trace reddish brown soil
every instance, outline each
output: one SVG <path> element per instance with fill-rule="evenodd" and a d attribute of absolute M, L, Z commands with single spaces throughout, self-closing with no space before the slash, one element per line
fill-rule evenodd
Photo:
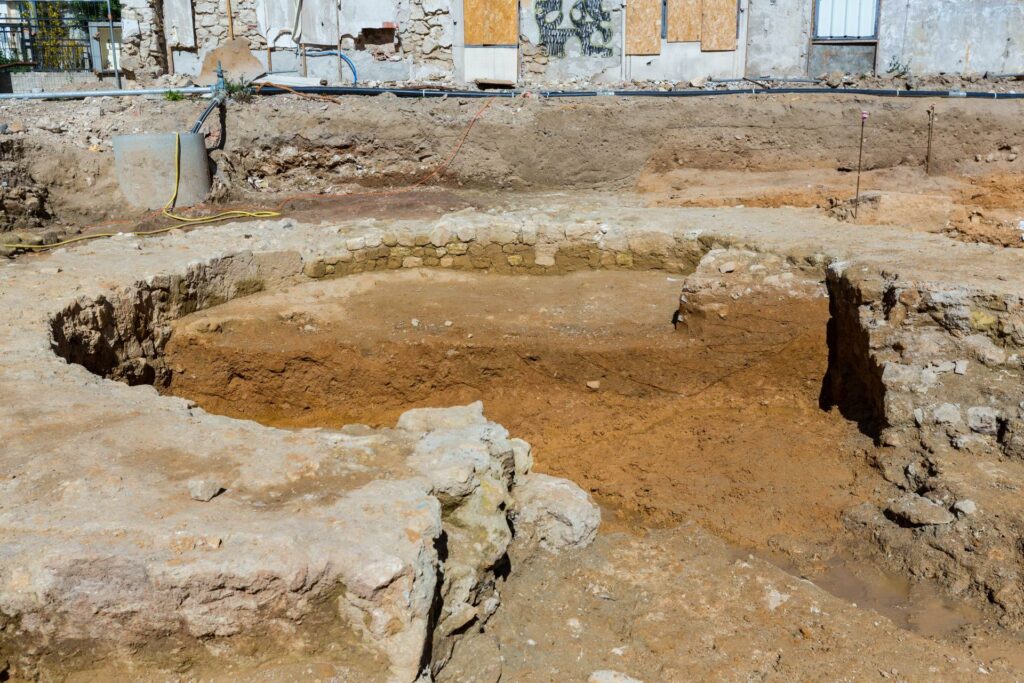
<path fill-rule="evenodd" d="M 674 331 L 669 321 L 681 284 L 664 274 L 599 272 L 544 279 L 428 273 L 365 275 L 239 301 L 181 321 L 166 351 L 174 373 L 169 392 L 194 399 L 211 411 L 285 427 L 336 426 L 347 423 L 392 424 L 404 409 L 484 401 L 486 415 L 533 444 L 538 469 L 573 479 L 589 490 L 626 525 L 668 526 L 693 518 L 733 543 L 801 554 L 832 546 L 841 532 L 839 512 L 868 497 L 872 474 L 863 450 L 868 440 L 837 413 L 818 409 L 818 392 L 826 364 L 825 327 L 828 313 L 825 299 L 754 298 L 737 301 L 726 318 L 707 322 L 698 338 Z"/>

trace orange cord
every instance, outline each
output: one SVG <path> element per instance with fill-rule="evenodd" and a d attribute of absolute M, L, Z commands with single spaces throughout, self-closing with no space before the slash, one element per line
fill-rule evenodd
<path fill-rule="evenodd" d="M 424 185 L 445 172 L 453 162 L 463 147 L 476 123 L 493 102 L 489 99 L 473 116 L 459 141 L 445 161 L 432 171 L 413 183 L 402 187 L 385 190 L 326 194 L 322 193 L 301 193 L 288 195 L 271 210 L 279 213 L 289 204 L 298 200 L 332 201 L 353 197 L 378 196 L 393 196 L 406 193 Z M 49 245 L 9 244 L 0 246 L 37 251 L 42 251 L 71 243 L 111 236 L 115 233 L 104 232 L 91 235 L 87 234 L 68 240 Z M 147 220 L 164 214 L 164 208 L 146 213 L 140 219 L 123 219 L 90 226 L 86 230 L 107 228 L 111 226 L 132 223 L 139 225 Z M 269 82 L 256 85 L 257 92 L 264 86 L 278 87 L 302 98 L 341 103 L 338 99 L 330 96 L 304 93 L 296 91 L 284 85 Z M 134 235 L 141 236 L 161 234 L 184 226 L 175 225 L 148 231 L 133 231 Z M 233 211 L 231 206 L 219 207 L 221 214 L 228 214 Z M 203 207 L 206 203 L 194 206 L 193 210 Z M 179 216 L 176 220 L 188 220 L 183 216 Z M 233 216 L 228 216 L 219 220 L 226 220 Z M 191 210 L 187 216 L 193 217 Z"/>

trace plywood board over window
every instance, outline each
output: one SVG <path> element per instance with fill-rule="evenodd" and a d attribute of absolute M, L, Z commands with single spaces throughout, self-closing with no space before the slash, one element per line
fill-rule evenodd
<path fill-rule="evenodd" d="M 736 49 L 737 19 L 737 0 L 702 0 L 701 51 L 732 51 Z"/>
<path fill-rule="evenodd" d="M 519 32 L 518 27 L 518 0 L 464 0 L 464 40 L 466 45 L 518 45 Z"/>
<path fill-rule="evenodd" d="M 667 0 L 667 41 L 672 42 L 696 42 L 701 40 L 702 8 L 703 0 Z"/>
<path fill-rule="evenodd" d="M 662 0 L 629 0 L 626 7 L 626 54 L 631 55 L 658 55 L 661 51 L 661 38 Z"/>

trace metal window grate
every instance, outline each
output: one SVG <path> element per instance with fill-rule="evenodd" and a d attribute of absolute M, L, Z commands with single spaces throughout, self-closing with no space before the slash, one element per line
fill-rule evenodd
<path fill-rule="evenodd" d="M 111 32 L 106 3 L 75 0 L 68 3 L 42 0 L 0 1 L 0 63 L 27 62 L 33 64 L 24 68 L 39 71 L 86 71 L 103 72 L 111 70 L 112 52 L 120 48 L 120 23 L 114 24 L 112 42 L 110 38 Z M 119 20 L 119 6 L 112 17 L 115 22 Z"/>
<path fill-rule="evenodd" d="M 815 39 L 826 40 L 868 40 L 877 38 L 877 18 L 878 0 L 817 0 L 815 20 Z"/>

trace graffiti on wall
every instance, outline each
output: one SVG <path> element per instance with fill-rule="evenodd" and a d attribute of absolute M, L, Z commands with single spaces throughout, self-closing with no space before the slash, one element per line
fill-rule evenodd
<path fill-rule="evenodd" d="M 552 57 L 563 57 L 565 53 L 565 43 L 572 38 L 580 40 L 583 55 L 606 57 L 611 56 L 612 52 L 610 45 L 612 34 L 610 12 L 603 7 L 603 0 L 535 0 L 535 15 L 540 33 L 540 40 Z"/>

